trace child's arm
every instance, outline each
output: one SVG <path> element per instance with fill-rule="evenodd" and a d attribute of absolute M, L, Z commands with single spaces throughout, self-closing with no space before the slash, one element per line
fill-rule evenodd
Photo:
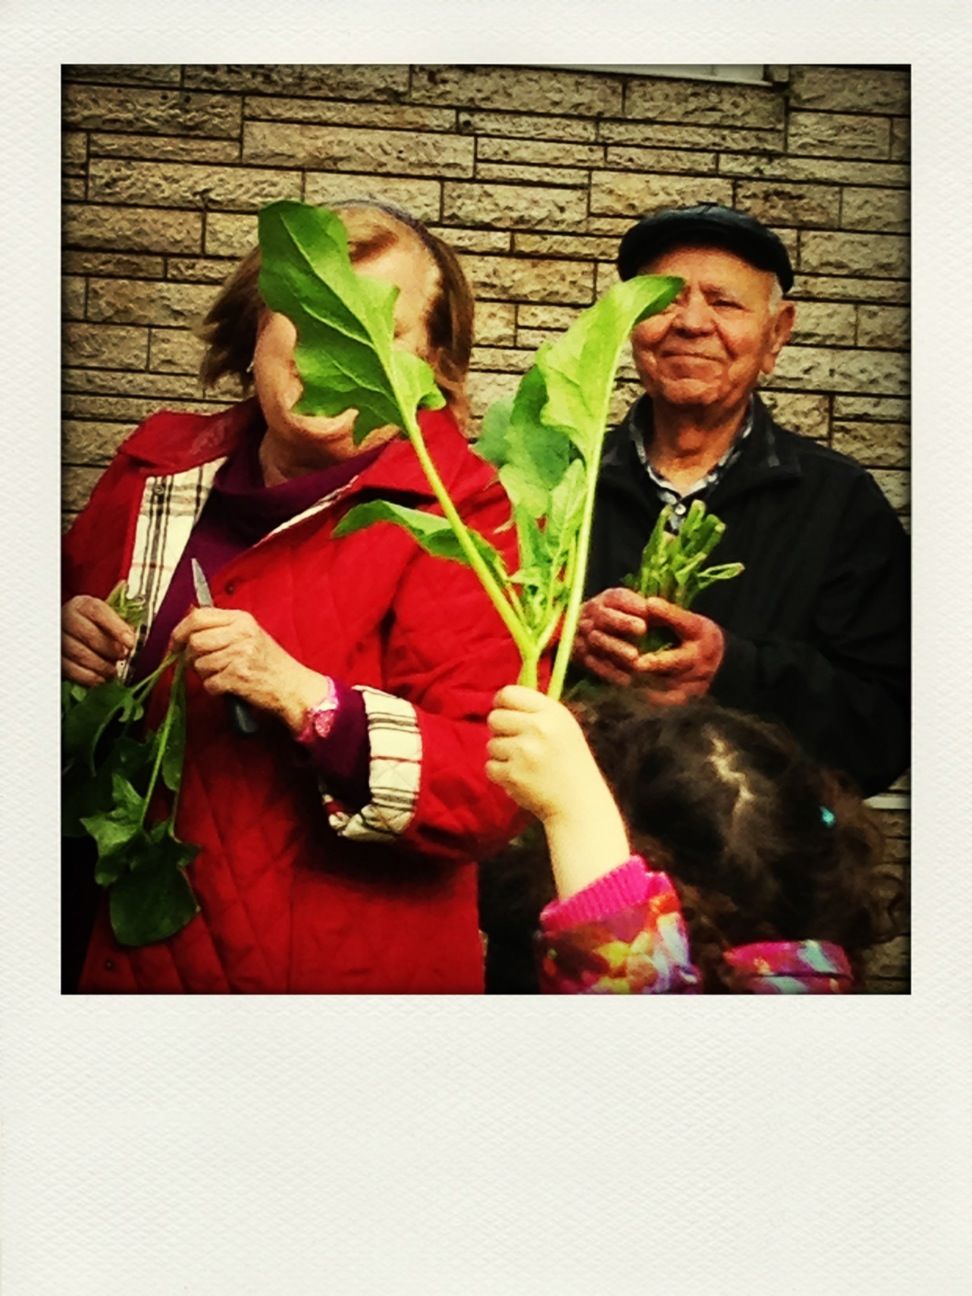
<path fill-rule="evenodd" d="M 566 707 L 533 690 L 516 685 L 504 687 L 497 695 L 487 721 L 492 735 L 488 747 L 487 776 L 542 822 L 546 834 L 558 896 L 564 900 L 618 866 L 631 855 L 626 827 L 578 724 Z"/>

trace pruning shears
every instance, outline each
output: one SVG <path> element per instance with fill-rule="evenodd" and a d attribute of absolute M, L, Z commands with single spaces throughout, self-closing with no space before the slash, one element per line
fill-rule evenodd
<path fill-rule="evenodd" d="M 243 736 L 251 736 L 259 730 L 259 722 L 257 716 L 248 704 L 234 695 L 228 694 L 226 699 L 232 725 L 235 731 Z M 194 556 L 191 560 L 192 575 L 196 599 L 200 607 L 211 608 L 214 603 L 206 576 L 197 559 Z"/>

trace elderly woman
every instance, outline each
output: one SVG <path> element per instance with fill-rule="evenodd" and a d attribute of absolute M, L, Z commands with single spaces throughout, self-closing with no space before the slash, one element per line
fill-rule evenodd
<path fill-rule="evenodd" d="M 411 446 L 387 426 L 353 444 L 354 409 L 334 418 L 299 416 L 293 410 L 303 390 L 293 361 L 296 333 L 288 318 L 267 311 L 258 293 L 259 254 L 254 250 L 229 280 L 205 320 L 204 382 L 234 373 L 256 396 L 213 416 L 162 412 L 148 419 L 122 446 L 67 538 L 63 663 L 65 677 L 88 686 L 110 676 L 123 656 L 139 676 L 158 665 L 170 643 L 187 655 L 188 732 L 177 825 L 180 838 L 201 847 L 188 873 L 202 912 L 169 940 L 131 950 L 115 942 L 105 911 L 96 918 L 79 989 L 100 992 L 477 992 L 483 988 L 473 859 L 500 846 L 512 832 L 513 802 L 485 779 L 486 717 L 495 689 L 517 677 L 516 651 L 474 576 L 465 567 L 426 556 L 403 530 L 384 525 L 335 540 L 332 532 L 351 504 L 379 496 L 425 505 L 432 495 Z M 355 269 L 398 286 L 395 319 L 398 344 L 427 359 L 447 400 L 446 409 L 418 415 L 427 445 L 463 518 L 509 555 L 507 499 L 488 467 L 472 455 L 460 429 L 472 330 L 472 296 L 453 253 L 408 215 L 373 203 L 341 206 Z M 120 578 L 147 604 L 147 620 L 136 636 L 103 600 Z M 254 737 L 235 731 L 225 694 L 244 700 L 260 724 Z M 194 607 L 191 559 L 196 558 L 208 577 L 215 607 Z"/>

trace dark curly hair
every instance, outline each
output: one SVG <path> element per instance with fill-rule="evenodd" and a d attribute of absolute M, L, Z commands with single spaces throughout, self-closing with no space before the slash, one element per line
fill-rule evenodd
<path fill-rule="evenodd" d="M 732 946 L 763 940 L 827 940 L 843 945 L 861 988 L 861 953 L 880 936 L 886 902 L 881 899 L 883 840 L 875 818 L 845 778 L 814 763 L 782 727 L 704 699 L 673 707 L 654 707 L 630 690 L 606 689 L 572 706 L 626 821 L 633 847 L 656 869 L 667 871 L 679 893 L 693 954 L 707 991 L 732 991 L 732 972 L 722 953 Z M 505 931 L 536 926 L 539 909 L 555 894 L 541 833 L 533 831 L 480 871 L 483 930 L 498 929 L 502 948 Z M 834 817 L 828 823 L 822 806 Z"/>

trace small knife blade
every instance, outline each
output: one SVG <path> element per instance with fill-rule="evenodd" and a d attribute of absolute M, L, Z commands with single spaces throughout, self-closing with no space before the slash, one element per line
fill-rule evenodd
<path fill-rule="evenodd" d="M 259 722 L 251 707 L 241 699 L 229 693 L 226 698 L 232 724 L 236 732 L 243 736 L 251 736 L 259 730 Z M 191 560 L 192 576 L 196 599 L 200 606 L 210 608 L 214 605 L 207 578 L 198 560 L 194 556 Z"/>

